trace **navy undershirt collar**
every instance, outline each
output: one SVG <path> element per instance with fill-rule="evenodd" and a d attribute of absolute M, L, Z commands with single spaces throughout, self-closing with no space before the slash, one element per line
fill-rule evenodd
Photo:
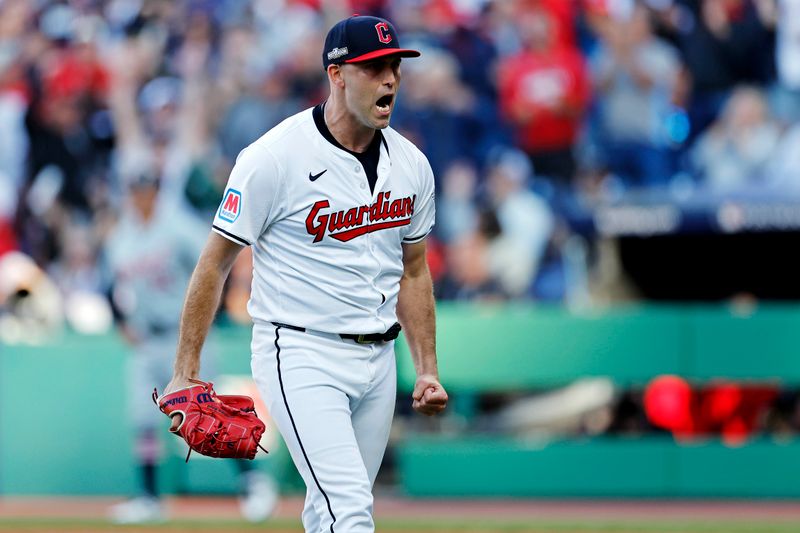
<path fill-rule="evenodd" d="M 328 141 L 336 147 L 347 152 L 357 158 L 365 170 L 370 187 L 371 192 L 374 193 L 375 185 L 377 181 L 377 169 L 380 157 L 380 146 L 383 141 L 383 136 L 381 130 L 376 130 L 373 139 L 365 151 L 360 153 L 347 149 L 337 141 L 328 128 L 324 118 L 324 103 L 315 106 L 312 113 L 315 124 L 321 135 Z"/>

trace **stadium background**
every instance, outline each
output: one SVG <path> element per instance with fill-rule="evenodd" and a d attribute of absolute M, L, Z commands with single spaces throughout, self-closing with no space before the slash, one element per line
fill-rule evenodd
<path fill-rule="evenodd" d="M 530 511 L 525 520 L 548 515 L 529 498 L 616 498 L 788 500 L 788 511 L 764 514 L 798 521 L 798 392 L 796 248 L 800 210 L 800 4 L 792 0 L 210 0 L 0 1 L 0 505 L 0 528 L 34 496 L 121 497 L 135 488 L 121 380 L 127 350 L 115 331 L 101 244 L 125 200 L 124 176 L 158 169 L 164 194 L 208 221 L 238 151 L 287 115 L 321 101 L 326 89 L 319 52 L 326 27 L 353 12 L 385 15 L 399 27 L 405 45 L 422 49 L 422 59 L 403 63 L 403 89 L 392 125 L 417 143 L 429 157 L 437 177 L 438 214 L 429 257 L 438 299 L 441 374 L 453 397 L 449 414 L 438 421 L 412 417 L 406 403 L 411 368 L 402 356 L 397 419 L 377 494 L 414 498 L 512 498 Z M 216 333 L 225 378 L 232 382 L 248 373 L 247 264 L 245 257 L 228 285 Z M 200 457 L 183 466 L 178 445 L 169 440 L 171 454 L 160 484 L 170 494 L 226 497 L 236 490 L 228 470 Z M 273 456 L 260 465 L 277 473 L 289 498 L 299 490 L 297 477 L 277 442 Z M 712 520 L 736 517 L 725 505 Z"/>

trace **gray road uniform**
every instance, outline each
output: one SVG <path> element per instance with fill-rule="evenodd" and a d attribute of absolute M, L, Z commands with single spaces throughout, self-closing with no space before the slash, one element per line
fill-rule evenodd
<path fill-rule="evenodd" d="M 125 213 L 108 239 L 105 250 L 107 265 L 113 280 L 113 297 L 124 316 L 124 320 L 137 339 L 126 373 L 133 421 L 137 429 L 144 430 L 163 424 L 162 417 L 149 398 L 154 386 L 162 390 L 171 378 L 181 311 L 188 282 L 208 235 L 208 226 L 174 205 L 160 202 L 151 221 L 145 222 L 132 210 Z"/>

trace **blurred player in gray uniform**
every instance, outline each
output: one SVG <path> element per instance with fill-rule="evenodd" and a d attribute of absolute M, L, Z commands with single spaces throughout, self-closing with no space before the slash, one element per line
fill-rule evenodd
<path fill-rule="evenodd" d="M 138 462 L 142 495 L 111 508 L 111 519 L 118 523 L 133 523 L 163 520 L 163 510 L 159 498 L 156 473 L 161 453 L 157 431 L 163 431 L 163 419 L 149 397 L 154 386 L 162 390 L 172 377 L 172 360 L 170 356 L 177 342 L 179 317 L 188 280 L 208 234 L 208 228 L 176 204 L 159 197 L 159 180 L 150 174 L 143 173 L 127 180 L 127 205 L 106 243 L 105 258 L 113 282 L 112 299 L 121 316 L 120 327 L 123 336 L 133 350 L 126 369 L 127 395 L 135 436 L 135 454 Z M 277 500 L 277 492 L 272 481 L 245 461 L 238 461 L 243 477 L 244 493 L 240 503 L 245 518 L 252 521 L 263 520 L 270 514 Z M 214 367 L 205 354 L 204 359 Z"/>

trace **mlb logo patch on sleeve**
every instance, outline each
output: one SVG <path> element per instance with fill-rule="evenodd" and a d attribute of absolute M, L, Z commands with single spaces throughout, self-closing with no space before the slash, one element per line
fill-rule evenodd
<path fill-rule="evenodd" d="M 234 222 L 238 217 L 241 211 L 242 197 L 240 192 L 234 189 L 228 189 L 220 206 L 218 214 L 219 218 L 228 222 Z"/>

